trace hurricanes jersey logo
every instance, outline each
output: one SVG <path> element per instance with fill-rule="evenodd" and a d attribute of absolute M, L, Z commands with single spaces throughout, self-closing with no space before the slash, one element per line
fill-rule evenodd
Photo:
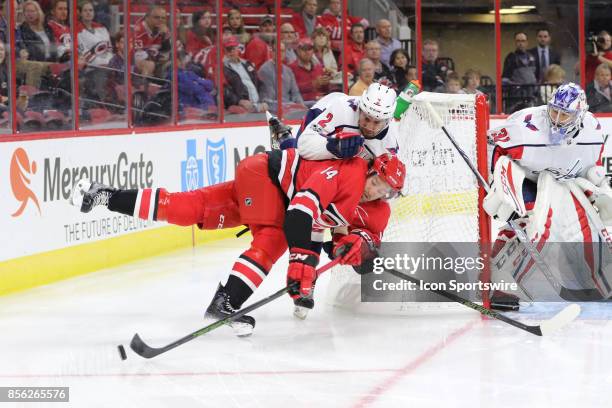
<path fill-rule="evenodd" d="M 17 217 L 21 215 L 31 200 L 38 209 L 39 215 L 41 212 L 39 202 L 35 194 L 30 188 L 31 178 L 37 171 L 37 165 L 35 161 L 30 161 L 29 157 L 24 149 L 18 148 L 13 154 L 10 165 L 10 178 L 12 191 L 14 196 L 21 204 L 17 210 L 12 215 L 12 217 Z"/>

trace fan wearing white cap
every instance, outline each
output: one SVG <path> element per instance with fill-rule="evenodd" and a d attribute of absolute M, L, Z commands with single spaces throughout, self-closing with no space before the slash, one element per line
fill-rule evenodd
<path fill-rule="evenodd" d="M 389 151 L 395 152 L 397 148 L 397 143 L 394 131 L 388 126 L 393 117 L 397 97 L 395 91 L 384 85 L 375 82 L 367 88 L 361 97 L 348 96 L 342 93 L 332 93 L 324 97 L 309 109 L 296 136 L 298 152 L 303 158 L 313 160 L 340 159 L 353 157 L 358 155 L 369 159 Z"/>

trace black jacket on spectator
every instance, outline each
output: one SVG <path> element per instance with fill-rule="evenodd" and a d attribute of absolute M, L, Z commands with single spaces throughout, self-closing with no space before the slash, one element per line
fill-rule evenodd
<path fill-rule="evenodd" d="M 224 96 L 224 102 L 225 108 L 238 104 L 240 100 L 250 100 L 248 89 L 243 83 L 238 73 L 231 69 L 228 65 L 224 64 L 224 75 L 225 79 Z M 260 84 L 255 71 L 254 65 L 247 61 L 242 61 L 242 64 L 248 73 L 253 83 L 259 92 Z"/>
<path fill-rule="evenodd" d="M 444 79 L 446 70 L 445 66 L 436 61 L 435 63 L 427 63 L 423 62 L 422 66 L 422 70 L 423 90 L 428 91 L 433 91 L 437 88 L 441 86 L 445 86 Z"/>
<path fill-rule="evenodd" d="M 523 52 L 515 51 L 508 54 L 504 61 L 502 77 L 511 81 L 512 83 L 524 85 L 529 84 L 537 84 L 538 82 L 536 75 L 536 60 L 534 55 L 530 52 Z"/>
<path fill-rule="evenodd" d="M 17 29 L 17 42 L 16 46 L 17 50 L 17 54 L 18 58 L 20 49 L 26 49 L 29 55 L 28 60 L 37 61 L 56 62 L 57 60 L 56 41 L 52 30 L 46 23 L 43 25 L 50 42 L 49 58 L 45 58 L 45 45 L 39 36 L 30 28 L 28 24 L 22 23 Z"/>
<path fill-rule="evenodd" d="M 552 64 L 561 65 L 561 59 L 559 53 L 549 47 L 548 50 L 548 67 Z M 533 48 L 527 50 L 535 56 L 536 70 L 536 78 L 538 79 L 542 78 L 543 73 L 540 72 L 540 56 L 538 52 L 538 48 L 537 46 Z"/>
<path fill-rule="evenodd" d="M 612 112 L 612 101 L 609 99 L 595 87 L 595 82 L 591 82 L 591 83 L 587 85 L 585 92 L 587 97 L 587 102 L 589 106 L 589 111 L 593 113 L 599 113 Z M 612 85 L 609 85 L 610 90 L 612 96 Z"/>

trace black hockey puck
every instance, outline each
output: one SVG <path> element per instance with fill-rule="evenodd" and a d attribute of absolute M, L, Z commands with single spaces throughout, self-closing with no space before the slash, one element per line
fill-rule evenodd
<path fill-rule="evenodd" d="M 126 360 L 127 359 L 127 355 L 125 349 L 123 345 L 119 345 L 117 346 L 120 356 L 120 357 L 122 360 Z"/>

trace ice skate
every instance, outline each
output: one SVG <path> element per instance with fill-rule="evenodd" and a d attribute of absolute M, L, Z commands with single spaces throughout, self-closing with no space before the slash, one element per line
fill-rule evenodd
<path fill-rule="evenodd" d="M 106 206 L 108 205 L 109 199 L 118 189 L 94 182 L 84 178 L 75 183 L 70 199 L 70 204 L 74 206 L 79 207 L 81 212 L 86 213 L 90 212 L 94 207 L 99 205 Z"/>
<path fill-rule="evenodd" d="M 205 314 L 205 318 L 210 319 L 219 320 L 227 317 L 238 310 L 233 307 L 230 302 L 230 297 L 223 286 L 219 284 L 217 291 L 211 303 L 207 309 Z M 233 328 L 236 335 L 240 337 L 245 337 L 251 335 L 255 326 L 255 320 L 252 316 L 244 315 L 228 324 Z"/>
<path fill-rule="evenodd" d="M 300 319 L 305 320 L 309 312 L 314 306 L 314 300 L 311 298 L 305 298 L 301 297 L 294 300 L 294 311 L 293 313 L 295 317 Z"/>

